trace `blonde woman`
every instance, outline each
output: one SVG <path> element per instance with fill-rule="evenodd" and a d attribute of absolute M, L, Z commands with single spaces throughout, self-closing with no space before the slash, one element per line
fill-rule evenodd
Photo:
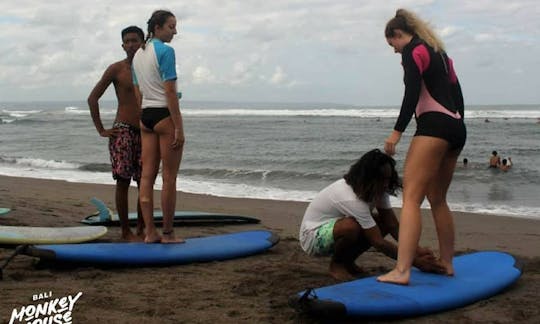
<path fill-rule="evenodd" d="M 384 147 L 387 154 L 394 155 L 401 136 L 414 114 L 418 128 L 410 144 L 406 158 L 403 177 L 403 207 L 401 212 L 397 263 L 392 271 L 379 277 L 379 281 L 405 285 L 409 283 L 411 267 L 417 251 L 421 230 L 421 216 L 420 207 L 426 196 L 430 204 L 439 240 L 440 263 L 446 270 L 445 275 L 453 275 L 454 233 L 453 218 L 446 201 L 447 192 L 452 179 L 458 157 L 465 144 L 466 132 L 464 121 L 464 105 L 460 86 L 451 59 L 447 56 L 443 44 L 427 24 L 410 11 L 399 9 L 394 17 L 386 24 L 385 35 L 388 43 L 396 52 L 401 54 L 404 73 L 405 92 L 399 116 L 392 132 L 385 142 Z"/>
<path fill-rule="evenodd" d="M 140 123 L 142 139 L 142 172 L 140 188 L 140 204 L 146 228 L 145 243 L 180 243 L 184 240 L 175 237 L 173 226 L 173 220 L 176 202 L 176 180 L 183 152 L 184 140 L 183 124 L 178 102 L 176 83 L 177 79 L 175 53 L 173 48 L 165 44 L 171 42 L 177 32 L 176 27 L 177 22 L 175 17 L 170 11 L 159 10 L 154 12 L 148 22 L 148 31 L 146 43 L 136 53 L 133 60 L 133 76 L 135 87 L 135 93 L 142 110 Z M 159 235 L 154 225 L 153 214 L 153 186 L 159 170 L 160 163 L 162 163 L 162 176 L 163 182 L 161 198 L 161 204 L 163 215 L 163 225 L 162 236 Z"/>

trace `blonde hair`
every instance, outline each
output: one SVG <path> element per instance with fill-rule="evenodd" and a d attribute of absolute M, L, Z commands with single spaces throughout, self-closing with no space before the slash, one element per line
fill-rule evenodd
<path fill-rule="evenodd" d="M 405 9 L 397 9 L 395 17 L 391 18 L 388 22 L 385 29 L 385 36 L 388 38 L 395 36 L 395 30 L 398 29 L 403 31 L 412 35 L 416 35 L 430 46 L 437 52 L 441 51 L 444 52 L 445 48 L 443 43 L 434 31 L 429 23 L 421 19 L 414 13 Z"/>

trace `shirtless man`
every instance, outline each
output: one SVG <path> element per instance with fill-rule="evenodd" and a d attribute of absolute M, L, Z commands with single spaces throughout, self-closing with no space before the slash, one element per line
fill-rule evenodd
<path fill-rule="evenodd" d="M 127 54 L 126 58 L 110 65 L 93 89 L 87 100 L 93 122 L 100 136 L 109 138 L 109 146 L 113 177 L 116 181 L 115 202 L 121 225 L 121 239 L 128 241 L 141 241 L 144 236 L 143 230 L 144 224 L 140 211 L 140 206 L 138 202 L 138 213 L 137 234 L 133 233 L 129 227 L 128 214 L 128 194 L 131 178 L 139 184 L 141 173 L 140 157 L 141 153 L 141 141 L 139 125 L 140 114 L 134 93 L 134 89 L 132 81 L 131 66 L 134 55 L 141 45 L 144 39 L 144 33 L 139 27 L 130 26 L 121 31 L 122 41 L 122 47 Z M 112 128 L 105 129 L 101 120 L 98 101 L 112 82 L 114 86 L 118 104 L 117 113 Z"/>

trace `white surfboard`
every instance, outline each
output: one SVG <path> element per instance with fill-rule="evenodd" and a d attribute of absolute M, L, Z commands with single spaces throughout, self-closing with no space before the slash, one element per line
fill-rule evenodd
<path fill-rule="evenodd" d="M 0 244 L 12 245 L 25 244 L 50 244 L 73 243 L 79 243 L 93 240 L 99 238 L 107 233 L 107 228 L 103 226 L 54 227 L 42 227 L 20 226 L 0 226 Z"/>

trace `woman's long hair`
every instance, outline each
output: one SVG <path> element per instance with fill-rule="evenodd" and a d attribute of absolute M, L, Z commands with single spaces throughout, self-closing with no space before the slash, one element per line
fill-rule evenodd
<path fill-rule="evenodd" d="M 359 199 L 368 202 L 372 202 L 386 192 L 387 193 L 395 196 L 398 191 L 402 189 L 402 184 L 395 168 L 396 164 L 395 160 L 390 156 L 377 149 L 374 149 L 364 154 L 357 162 L 352 165 L 347 173 L 343 177 L 348 185 L 350 185 Z M 389 179 L 385 174 L 385 170 L 388 166 L 392 170 Z"/>
<path fill-rule="evenodd" d="M 412 35 L 416 35 L 430 46 L 437 52 L 445 51 L 444 43 L 442 42 L 428 22 L 424 21 L 412 12 L 405 9 L 397 9 L 395 17 L 391 18 L 388 22 L 385 29 L 385 36 L 388 38 L 395 36 L 395 30 L 398 29 Z"/>

